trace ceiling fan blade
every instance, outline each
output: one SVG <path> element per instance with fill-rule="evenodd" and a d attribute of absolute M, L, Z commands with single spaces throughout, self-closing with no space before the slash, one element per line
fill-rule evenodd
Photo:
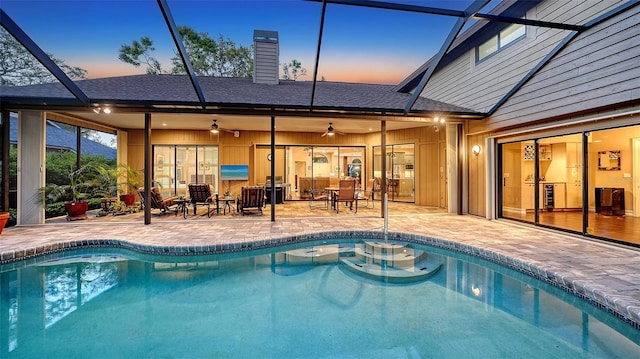
<path fill-rule="evenodd" d="M 346 133 L 340 131 L 334 130 L 333 132 L 338 135 L 346 135 Z"/>
<path fill-rule="evenodd" d="M 322 137 L 326 136 L 328 132 L 326 130 L 323 134 L 322 132 L 321 138 Z"/>

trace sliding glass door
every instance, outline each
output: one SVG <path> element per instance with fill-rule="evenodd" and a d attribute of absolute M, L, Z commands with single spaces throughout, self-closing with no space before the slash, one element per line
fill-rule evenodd
<path fill-rule="evenodd" d="M 155 145 L 153 148 L 153 178 L 154 184 L 158 186 L 164 196 L 180 195 L 184 196 L 188 196 L 188 184 L 193 183 L 206 183 L 212 185 L 212 192 L 218 192 L 218 186 L 217 178 L 218 170 L 218 146 L 178 145 Z"/>
<path fill-rule="evenodd" d="M 387 191 L 389 200 L 403 202 L 415 202 L 415 144 L 400 144 L 398 145 L 388 145 L 385 158 L 386 166 Z M 381 178 L 382 172 L 382 152 L 380 146 L 373 146 L 374 159 L 373 176 L 376 178 Z"/>
<path fill-rule="evenodd" d="M 640 202 L 638 194 L 640 190 L 640 126 L 629 126 L 622 128 L 601 130 L 501 144 L 501 169 L 500 208 L 502 217 L 530 222 L 540 225 L 640 246 Z"/>

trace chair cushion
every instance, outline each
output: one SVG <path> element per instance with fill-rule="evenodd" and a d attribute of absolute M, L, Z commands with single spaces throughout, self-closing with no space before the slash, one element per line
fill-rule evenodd
<path fill-rule="evenodd" d="M 157 187 L 153 187 L 152 189 L 153 193 L 158 201 L 162 201 L 163 198 L 159 188 Z"/>

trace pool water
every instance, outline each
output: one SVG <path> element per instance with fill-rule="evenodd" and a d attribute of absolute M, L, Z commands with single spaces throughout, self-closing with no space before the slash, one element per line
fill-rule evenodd
<path fill-rule="evenodd" d="M 403 255 L 384 256 L 385 251 L 369 250 L 370 258 L 359 258 L 368 249 L 361 241 L 346 240 L 315 243 L 228 255 L 177 257 L 154 257 L 118 249 L 82 250 L 46 256 L 29 265 L 14 264 L 0 267 L 2 301 L 0 305 L 0 358 L 436 358 L 633 358 L 640 353 L 640 331 L 593 306 L 556 288 L 497 265 L 439 249 L 396 242 Z M 401 280 L 391 280 L 383 275 L 387 269 L 396 269 Z M 352 270 L 359 259 L 361 268 L 375 268 L 367 274 Z M 407 265 L 413 257 L 415 266 Z"/>

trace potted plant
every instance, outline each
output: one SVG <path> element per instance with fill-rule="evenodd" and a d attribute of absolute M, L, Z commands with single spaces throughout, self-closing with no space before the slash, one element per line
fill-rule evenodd
<path fill-rule="evenodd" d="M 134 169 L 125 164 L 121 164 L 117 167 L 119 167 L 120 180 L 122 180 L 118 183 L 121 192 L 120 199 L 122 201 L 129 207 L 130 207 L 135 203 L 137 195 L 138 190 L 143 186 L 143 177 L 141 172 Z"/>
<path fill-rule="evenodd" d="M 74 170 L 71 170 L 67 173 L 68 183 L 63 185 L 54 184 L 50 184 L 39 190 L 43 193 L 39 197 L 39 201 L 45 202 L 47 199 L 54 201 L 65 200 L 64 205 L 68 221 L 87 218 L 86 212 L 88 209 L 89 204 L 86 200 L 94 189 L 102 187 L 96 179 L 98 171 L 95 166 L 88 164 Z"/>
<path fill-rule="evenodd" d="M 10 214 L 8 213 L 10 212 L 0 212 L 0 233 L 1 235 L 2 231 L 6 224 L 9 219 Z"/>

